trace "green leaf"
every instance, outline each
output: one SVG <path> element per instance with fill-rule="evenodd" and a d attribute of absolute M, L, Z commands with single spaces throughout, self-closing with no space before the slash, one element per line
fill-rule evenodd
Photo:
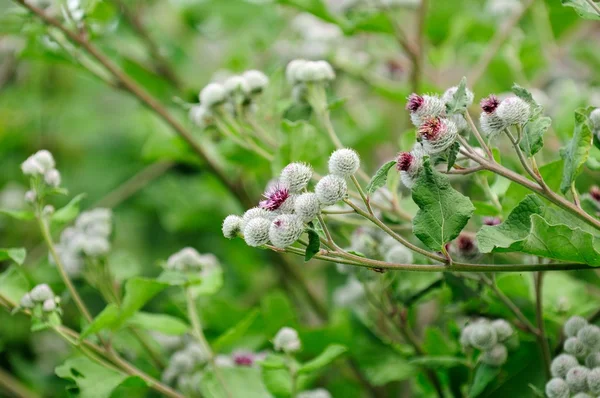
<path fill-rule="evenodd" d="M 23 264 L 26 257 L 26 248 L 7 248 L 5 249 L 0 249 L 0 262 L 8 259 L 12 260 L 19 265 Z"/>
<path fill-rule="evenodd" d="M 204 372 L 202 380 L 198 387 L 203 397 L 210 398 L 229 398 L 233 397 L 256 398 L 270 398 L 271 396 L 265 386 L 261 379 L 260 369 L 249 367 L 225 367 L 219 369 L 218 377 L 212 370 Z M 226 385 L 226 390 L 222 387 Z"/>
<path fill-rule="evenodd" d="M 449 182 L 448 178 L 432 169 L 427 157 L 423 164 L 424 169 L 412 190 L 412 198 L 420 209 L 413 219 L 413 233 L 432 250 L 441 251 L 445 244 L 456 238 L 472 216 L 475 209 L 470 199 L 453 189 Z"/>
<path fill-rule="evenodd" d="M 221 267 L 214 267 L 208 271 L 203 274 L 199 279 L 198 283 L 192 284 L 189 288 L 193 297 L 195 298 L 201 296 L 208 296 L 213 295 L 219 291 L 223 285 L 223 271 Z"/>
<path fill-rule="evenodd" d="M 120 312 L 118 307 L 114 304 L 108 304 L 92 321 L 92 322 L 83 329 L 79 339 L 83 339 L 86 337 L 97 333 L 105 329 L 114 329 L 118 323 Z"/>
<path fill-rule="evenodd" d="M 500 367 L 493 367 L 485 364 L 481 364 L 477 367 L 474 378 L 469 390 L 468 397 L 470 398 L 474 398 L 479 396 L 491 382 L 493 382 L 500 373 Z"/>
<path fill-rule="evenodd" d="M 85 357 L 70 358 L 64 363 L 55 369 L 56 375 L 61 378 L 73 380 L 76 384 L 79 390 L 78 398 L 109 398 L 114 389 L 130 377 L 123 373 L 100 365 Z"/>
<path fill-rule="evenodd" d="M 523 136 L 519 144 L 520 147 L 527 157 L 531 157 L 541 150 L 543 146 L 543 136 L 551 125 L 552 121 L 549 117 L 540 117 L 527 123 L 523 131 Z"/>
<path fill-rule="evenodd" d="M 394 159 L 383 164 L 372 178 L 368 185 L 367 184 L 366 191 L 367 195 L 371 195 L 378 189 L 382 187 L 387 183 L 388 173 L 391 168 L 395 166 L 396 162 Z"/>
<path fill-rule="evenodd" d="M 0 274 L 0 295 L 10 300 L 17 305 L 21 299 L 31 288 L 27 279 L 19 268 L 14 266 L 11 266 Z"/>
<path fill-rule="evenodd" d="M 287 368 L 286 359 L 282 355 L 270 353 L 264 360 L 260 361 L 260 366 L 266 369 L 283 369 Z"/>
<path fill-rule="evenodd" d="M 305 263 L 311 259 L 319 252 L 320 248 L 320 238 L 318 233 L 312 228 L 308 228 L 306 231 L 308 235 L 309 241 L 305 251 Z"/>
<path fill-rule="evenodd" d="M 468 362 L 463 358 L 454 357 L 450 356 L 427 356 L 415 358 L 409 361 L 410 364 L 427 368 L 432 369 L 446 369 L 459 366 L 468 366 Z"/>
<path fill-rule="evenodd" d="M 32 220 L 35 216 L 33 212 L 32 211 L 22 210 L 21 210 L 0 209 L 0 214 L 3 214 L 17 220 L 24 221 Z"/>
<path fill-rule="evenodd" d="M 80 211 L 80 203 L 84 198 L 86 194 L 79 194 L 72 199 L 69 203 L 60 209 L 59 209 L 51 216 L 51 221 L 55 223 L 64 224 L 68 223 L 75 219 L 78 215 Z"/>
<path fill-rule="evenodd" d="M 573 136 L 565 148 L 561 150 L 561 156 L 564 160 L 563 176 L 560 188 L 564 194 L 568 191 L 581 171 L 582 167 L 586 162 L 593 142 L 593 132 L 587 116 L 591 108 L 587 109 L 580 108 L 575 111 L 575 127 Z"/>
<path fill-rule="evenodd" d="M 543 391 L 534 385 L 530 383 L 528 386 L 532 391 L 532 392 L 536 397 L 545 398 L 546 396 Z"/>
<path fill-rule="evenodd" d="M 260 313 L 259 309 L 255 309 L 247 315 L 234 326 L 218 337 L 216 341 L 212 344 L 214 352 L 220 352 L 227 348 L 233 347 L 241 338 L 245 336 L 248 331 L 256 321 Z"/>
<path fill-rule="evenodd" d="M 295 310 L 287 295 L 278 290 L 267 295 L 261 300 L 261 310 L 262 316 L 265 326 L 264 334 L 268 336 L 274 336 L 282 327 L 287 326 L 294 328 L 298 327 L 298 318 Z"/>
<path fill-rule="evenodd" d="M 576 12 L 581 18 L 595 20 L 600 20 L 600 14 L 585 0 L 561 0 L 562 6 L 570 7 L 574 8 Z"/>
<path fill-rule="evenodd" d="M 287 367 L 281 367 L 275 368 L 262 366 L 261 370 L 262 380 L 268 391 L 276 397 L 291 397 L 292 391 L 292 377 Z"/>
<path fill-rule="evenodd" d="M 318 371 L 322 369 L 331 363 L 336 359 L 345 353 L 348 350 L 345 346 L 333 344 L 328 346 L 320 355 L 308 362 L 302 365 L 298 370 L 298 374 L 305 374 L 314 372 Z"/>
<path fill-rule="evenodd" d="M 458 141 L 453 143 L 453 145 L 449 148 L 447 158 L 447 171 L 450 171 L 454 165 L 456 161 L 460 148 L 460 144 Z"/>
<path fill-rule="evenodd" d="M 458 113 L 462 114 L 465 112 L 468 105 L 468 98 L 466 88 L 466 84 L 467 82 L 466 77 L 463 77 L 458 85 L 457 90 L 454 94 L 452 99 L 446 104 L 446 113 L 449 115 L 457 114 Z"/>
<path fill-rule="evenodd" d="M 283 118 L 291 122 L 306 121 L 310 120 L 312 113 L 312 107 L 307 104 L 300 104 L 294 103 L 284 111 Z"/>
<path fill-rule="evenodd" d="M 125 325 L 152 331 L 156 331 L 168 335 L 182 335 L 189 331 L 190 327 L 187 323 L 176 317 L 164 314 L 158 314 L 143 312 L 137 312 L 126 321 Z"/>

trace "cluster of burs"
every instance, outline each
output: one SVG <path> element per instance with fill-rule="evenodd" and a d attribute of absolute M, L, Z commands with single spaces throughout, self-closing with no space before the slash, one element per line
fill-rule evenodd
<path fill-rule="evenodd" d="M 249 246 L 258 247 L 269 243 L 278 248 L 285 248 L 296 242 L 305 230 L 305 225 L 319 216 L 323 208 L 334 205 L 345 198 L 347 194 L 347 184 L 346 179 L 354 175 L 359 168 L 360 162 L 358 155 L 352 149 L 340 149 L 333 152 L 329 159 L 329 174 L 320 179 L 314 187 L 314 192 L 308 192 L 307 187 L 313 175 L 311 166 L 301 163 L 291 163 L 283 169 L 278 179 L 270 183 L 264 194 L 264 200 L 260 201 L 259 205 L 246 211 L 242 216 L 230 215 L 224 220 L 222 228 L 224 236 L 231 239 L 241 234 Z"/>
<path fill-rule="evenodd" d="M 564 324 L 564 332 L 566 339 L 563 346 L 563 352 L 552 361 L 551 368 L 552 378 L 546 385 L 545 391 L 548 398 L 567 398 L 571 397 L 582 398 L 589 398 L 600 397 L 600 328 L 590 324 L 582 317 L 573 316 Z"/>
<path fill-rule="evenodd" d="M 519 344 L 518 336 L 512 327 L 506 320 L 500 319 L 491 321 L 487 319 L 479 319 L 463 327 L 460 339 L 460 343 L 465 350 L 475 349 L 480 350 L 479 361 L 487 365 L 499 367 L 506 363 L 508 356 L 508 351 L 516 349 Z"/>

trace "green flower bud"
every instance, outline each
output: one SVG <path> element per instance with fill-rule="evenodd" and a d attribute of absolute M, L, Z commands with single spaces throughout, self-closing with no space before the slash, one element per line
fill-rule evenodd
<path fill-rule="evenodd" d="M 588 372 L 587 379 L 587 384 L 590 392 L 596 395 L 600 395 L 600 367 L 596 367 Z"/>
<path fill-rule="evenodd" d="M 553 377 L 565 378 L 569 370 L 579 365 L 578 361 L 574 356 L 567 354 L 561 354 L 552 361 L 551 366 L 551 372 Z"/>
<path fill-rule="evenodd" d="M 503 342 L 511 337 L 514 331 L 511 325 L 506 321 L 502 319 L 497 319 L 499 320 L 494 320 L 491 324 L 495 331 L 499 342 Z"/>
<path fill-rule="evenodd" d="M 563 329 L 566 336 L 569 337 L 576 337 L 580 329 L 581 329 L 588 324 L 587 320 L 582 317 L 578 316 L 574 316 L 569 318 L 565 324 Z"/>
<path fill-rule="evenodd" d="M 242 222 L 242 218 L 236 215 L 228 215 L 224 220 L 222 226 L 222 232 L 224 236 L 229 239 L 235 238 L 241 229 Z"/>
<path fill-rule="evenodd" d="M 570 337 L 565 341 L 564 346 L 564 351 L 578 358 L 584 358 L 588 354 L 588 350 L 584 344 L 576 337 Z"/>
<path fill-rule="evenodd" d="M 295 329 L 288 327 L 284 327 L 280 329 L 274 338 L 273 342 L 275 350 L 279 351 L 283 351 L 287 353 L 292 353 L 298 351 L 301 347 L 301 343 L 297 332 Z"/>
<path fill-rule="evenodd" d="M 251 219 L 245 226 L 243 231 L 245 242 L 249 245 L 247 246 L 256 247 L 261 246 L 265 244 L 269 241 L 269 229 L 272 222 L 268 219 L 259 217 Z"/>
<path fill-rule="evenodd" d="M 311 221 L 319 214 L 321 210 L 320 203 L 315 193 L 305 193 L 300 195 L 299 195 L 295 202 L 295 213 L 302 221 L 306 223 Z"/>
<path fill-rule="evenodd" d="M 585 367 L 581 366 L 577 366 L 567 371 L 566 381 L 570 391 L 573 393 L 575 393 L 587 391 L 587 377 L 589 373 L 589 369 Z"/>
<path fill-rule="evenodd" d="M 530 105 L 523 100 L 517 97 L 510 97 L 503 100 L 498 106 L 496 110 L 496 115 L 508 125 L 524 125 L 528 120 L 531 114 Z"/>
<path fill-rule="evenodd" d="M 284 185 L 288 187 L 289 191 L 293 193 L 299 193 L 303 191 L 307 186 L 309 182 L 312 177 L 312 170 L 310 166 L 306 164 L 298 162 L 287 164 L 287 166 L 281 171 L 280 180 Z"/>
<path fill-rule="evenodd" d="M 587 347 L 590 352 L 594 351 L 598 351 L 600 348 L 600 328 L 594 325 L 587 325 L 580 329 L 577 334 L 577 338 L 581 341 L 583 345 Z"/>
<path fill-rule="evenodd" d="M 545 391 L 548 398 L 569 398 L 570 394 L 569 388 L 567 384 L 564 379 L 558 378 L 553 378 L 546 384 Z"/>
<path fill-rule="evenodd" d="M 492 366 L 500 366 L 507 362 L 506 361 L 508 356 L 507 348 L 502 344 L 497 344 L 489 350 L 483 352 L 480 358 L 483 363 Z"/>
<path fill-rule="evenodd" d="M 341 177 L 349 177 L 357 172 L 360 166 L 360 160 L 358 154 L 354 150 L 345 148 L 343 149 L 339 149 L 333 152 L 329 159 L 329 172 L 334 175 Z"/>
<path fill-rule="evenodd" d="M 296 215 L 288 214 L 284 214 L 275 218 L 270 225 L 268 235 L 270 240 L 275 247 L 281 248 L 285 248 L 296 242 L 300 237 L 304 231 L 304 226 L 302 220 Z"/>
<path fill-rule="evenodd" d="M 318 182 L 315 188 L 315 192 L 322 206 L 328 206 L 332 205 L 343 199 L 347 193 L 347 185 L 344 179 L 335 175 L 327 175 Z"/>
<path fill-rule="evenodd" d="M 477 323 L 472 325 L 472 329 L 470 333 L 470 341 L 472 346 L 480 350 L 489 350 L 493 348 L 497 343 L 497 336 L 495 331 L 489 324 L 485 323 Z"/>

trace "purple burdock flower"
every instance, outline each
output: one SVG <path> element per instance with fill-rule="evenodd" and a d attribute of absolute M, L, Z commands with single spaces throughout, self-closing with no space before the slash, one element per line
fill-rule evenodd
<path fill-rule="evenodd" d="M 396 167 L 398 171 L 409 171 L 411 165 L 414 159 L 414 156 L 409 152 L 403 152 L 398 155 Z"/>
<path fill-rule="evenodd" d="M 433 117 L 428 119 L 419 127 L 418 132 L 421 137 L 429 141 L 437 141 L 440 136 L 445 133 L 446 129 L 446 125 L 442 123 L 440 118 L 436 117 Z"/>
<path fill-rule="evenodd" d="M 415 112 L 422 106 L 424 102 L 424 98 L 421 96 L 415 93 L 413 93 L 408 97 L 408 101 L 405 108 L 411 112 Z"/>
<path fill-rule="evenodd" d="M 484 217 L 483 221 L 484 225 L 493 226 L 498 225 L 502 222 L 501 221 L 498 217 Z"/>
<path fill-rule="evenodd" d="M 239 366 L 252 366 L 254 362 L 254 355 L 253 355 L 249 353 L 238 353 L 240 354 L 235 354 L 233 355 L 234 363 Z"/>
<path fill-rule="evenodd" d="M 490 114 L 494 112 L 499 105 L 500 103 L 499 99 L 494 95 L 490 95 L 490 96 L 481 100 L 480 104 L 481 108 L 485 113 Z"/>
<path fill-rule="evenodd" d="M 463 253 L 468 253 L 472 252 L 475 248 L 475 244 L 472 238 L 466 235 L 461 234 L 458 238 L 457 241 L 457 246 L 460 252 Z"/>
<path fill-rule="evenodd" d="M 264 209 L 271 211 L 274 211 L 280 208 L 290 195 L 288 188 L 279 184 L 275 184 L 267 189 L 267 190 L 263 195 L 265 198 L 265 200 L 260 201 L 259 206 Z"/>
<path fill-rule="evenodd" d="M 590 189 L 590 195 L 595 201 L 600 202 L 600 188 L 597 186 L 592 186 Z"/>

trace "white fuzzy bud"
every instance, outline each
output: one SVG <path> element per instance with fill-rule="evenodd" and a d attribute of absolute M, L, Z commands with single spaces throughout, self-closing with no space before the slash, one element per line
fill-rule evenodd
<path fill-rule="evenodd" d="M 300 237 L 304 231 L 304 225 L 301 219 L 297 215 L 289 214 L 282 214 L 274 219 L 271 224 L 269 230 L 269 239 L 274 246 L 280 248 L 285 248 L 296 242 Z"/>
<path fill-rule="evenodd" d="M 482 112 L 480 116 L 480 125 L 481 129 L 484 134 L 488 139 L 492 139 L 498 136 L 507 126 L 505 120 L 500 118 L 496 113 L 488 113 Z"/>
<path fill-rule="evenodd" d="M 489 350 L 497 344 L 497 338 L 495 330 L 487 323 L 477 323 L 472 325 L 472 328 L 470 332 L 470 341 L 472 346 L 478 349 L 483 350 Z"/>
<path fill-rule="evenodd" d="M 332 398 L 332 395 L 326 390 L 322 388 L 318 388 L 320 389 L 316 389 L 302 392 L 297 394 L 295 398 Z"/>
<path fill-rule="evenodd" d="M 334 292 L 333 297 L 333 301 L 337 307 L 347 307 L 349 308 L 360 303 L 364 299 L 365 291 L 363 284 L 354 277 L 350 276 L 347 281 L 346 284 L 338 288 Z"/>
<path fill-rule="evenodd" d="M 227 94 L 222 84 L 216 83 L 210 83 L 202 89 L 199 96 L 201 105 L 209 109 L 224 102 L 226 98 Z"/>
<path fill-rule="evenodd" d="M 50 205 L 45 205 L 42 211 L 42 214 L 45 216 L 52 216 L 50 215 L 54 214 L 55 210 L 54 206 Z"/>
<path fill-rule="evenodd" d="M 444 116 L 446 111 L 446 106 L 443 100 L 436 96 L 425 95 L 420 96 L 413 94 L 409 98 L 407 107 L 410 111 L 411 122 L 417 127 L 420 127 L 427 118 Z"/>
<path fill-rule="evenodd" d="M 246 222 L 243 232 L 245 241 L 248 246 L 255 247 L 261 246 L 269 242 L 269 231 L 271 224 L 271 220 L 264 218 L 254 218 L 247 223 Z"/>
<path fill-rule="evenodd" d="M 510 97 L 505 99 L 501 102 L 496 110 L 496 115 L 508 125 L 524 125 L 529 119 L 531 112 L 530 105 L 518 97 Z"/>
<path fill-rule="evenodd" d="M 42 308 L 44 312 L 51 312 L 55 310 L 56 310 L 57 307 L 56 302 L 54 298 L 51 298 L 44 301 L 43 304 Z"/>
<path fill-rule="evenodd" d="M 464 350 L 471 347 L 470 335 L 472 331 L 473 326 L 474 325 L 471 324 L 467 325 L 462 329 L 459 341 Z"/>
<path fill-rule="evenodd" d="M 419 129 L 419 134 L 423 140 L 422 142 L 424 151 L 429 154 L 437 154 L 442 152 L 449 148 L 456 140 L 458 135 L 458 129 L 455 123 L 446 118 L 434 118 L 426 120 L 422 123 Z"/>
<path fill-rule="evenodd" d="M 586 393 L 582 392 L 581 392 L 572 396 L 572 398 L 595 398 L 590 395 Z"/>
<path fill-rule="evenodd" d="M 600 395 L 600 367 L 595 367 L 597 368 L 592 369 L 588 372 L 587 379 L 587 384 L 590 392 L 596 395 Z"/>
<path fill-rule="evenodd" d="M 43 302 L 48 299 L 53 298 L 54 298 L 54 294 L 50 287 L 46 284 L 40 284 L 36 286 L 29 293 L 32 300 L 36 302 Z"/>
<path fill-rule="evenodd" d="M 592 369 L 593 368 L 600 367 L 600 352 L 596 352 L 588 355 L 585 360 L 585 364 L 588 368 Z"/>
<path fill-rule="evenodd" d="M 330 81 L 335 78 L 335 73 L 333 69 L 329 63 L 325 61 L 306 61 L 295 68 L 295 80 L 298 82 L 313 82 L 317 83 L 321 82 Z"/>
<path fill-rule="evenodd" d="M 52 187 L 57 187 L 60 185 L 61 181 L 61 176 L 58 170 L 54 169 L 52 169 L 47 171 L 44 175 L 44 179 L 45 183 Z"/>
<path fill-rule="evenodd" d="M 299 195 L 295 202 L 295 213 L 302 221 L 306 223 L 311 221 L 319 214 L 321 210 L 320 203 L 315 193 L 305 193 L 300 195 Z"/>
<path fill-rule="evenodd" d="M 308 61 L 300 59 L 296 59 L 289 62 L 286 68 L 286 78 L 289 84 L 294 85 L 298 84 L 300 82 L 298 78 L 299 71 L 301 70 Z"/>
<path fill-rule="evenodd" d="M 546 384 L 545 389 L 546 394 L 548 398 L 569 398 L 570 394 L 569 388 L 565 380 L 558 378 L 553 378 Z"/>
<path fill-rule="evenodd" d="M 335 175 L 327 175 L 320 180 L 315 187 L 315 192 L 322 206 L 330 206 L 342 200 L 347 195 L 347 185 L 344 179 Z"/>
<path fill-rule="evenodd" d="M 271 220 L 274 218 L 275 214 L 265 209 L 259 207 L 255 207 L 248 210 L 243 214 L 242 219 L 241 230 L 243 230 L 246 224 L 251 220 L 255 218 L 265 218 Z"/>
<path fill-rule="evenodd" d="M 491 326 L 495 331 L 499 342 L 503 342 L 511 337 L 514 331 L 511 325 L 507 321 L 502 319 L 498 319 L 491 322 Z"/>
<path fill-rule="evenodd" d="M 565 352 L 574 356 L 577 358 L 584 358 L 588 353 L 586 346 L 576 337 L 569 337 L 565 342 L 563 347 Z"/>
<path fill-rule="evenodd" d="M 357 172 L 360 166 L 360 159 L 358 155 L 354 150 L 345 148 L 343 149 L 338 149 L 332 153 L 329 159 L 329 172 L 334 175 L 342 177 L 349 177 Z"/>
<path fill-rule="evenodd" d="M 577 335 L 577 337 L 582 344 L 587 347 L 588 351 L 592 352 L 600 350 L 600 328 L 594 325 L 587 325 L 580 329 Z"/>
<path fill-rule="evenodd" d="M 500 366 L 506 363 L 508 356 L 507 348 L 502 344 L 497 344 L 489 350 L 484 351 L 481 356 L 481 361 L 486 364 L 492 366 Z"/>
<path fill-rule="evenodd" d="M 295 193 L 299 193 L 304 190 L 307 186 L 309 182 L 312 177 L 313 172 L 310 166 L 306 164 L 298 162 L 294 162 L 287 165 L 282 171 L 280 177 L 280 181 L 287 186 L 290 192 Z"/>
<path fill-rule="evenodd" d="M 412 264 L 413 260 L 413 254 L 409 249 L 402 245 L 396 244 L 385 253 L 384 256 L 385 261 L 388 262 L 398 264 Z"/>
<path fill-rule="evenodd" d="M 178 351 L 171 356 L 169 364 L 169 368 L 171 368 L 177 372 L 186 373 L 192 370 L 194 366 L 194 360 L 190 357 L 186 351 Z"/>
<path fill-rule="evenodd" d="M 28 203 L 33 203 L 36 201 L 37 197 L 37 196 L 36 192 L 32 190 L 28 190 L 25 194 L 24 196 L 24 200 Z"/>
<path fill-rule="evenodd" d="M 211 125 L 214 120 L 212 112 L 206 107 L 202 105 L 196 105 L 191 108 L 189 112 L 189 117 L 192 122 L 197 126 L 203 129 Z"/>
<path fill-rule="evenodd" d="M 567 371 L 566 381 L 570 391 L 572 393 L 584 392 L 587 391 L 587 377 L 589 373 L 589 369 L 585 367 L 581 366 L 577 366 Z"/>
<path fill-rule="evenodd" d="M 397 163 L 397 168 L 400 172 L 400 177 L 402 182 L 407 188 L 411 189 L 414 185 L 422 169 L 423 163 L 423 157 L 425 153 L 421 143 L 416 143 L 411 152 L 402 153 L 398 156 Z"/>
<path fill-rule="evenodd" d="M 579 365 L 578 361 L 574 356 L 567 354 L 561 354 L 552 361 L 551 366 L 551 373 L 553 377 L 565 378 L 569 370 Z"/>
<path fill-rule="evenodd" d="M 462 114 L 454 114 L 450 116 L 449 115 L 449 120 L 451 120 L 456 126 L 459 133 L 465 132 L 470 130 L 470 128 L 465 118 Z"/>
<path fill-rule="evenodd" d="M 24 174 L 33 176 L 38 175 L 42 175 L 44 171 L 44 170 L 41 164 L 37 162 L 34 158 L 31 157 L 27 159 L 21 164 L 21 169 Z"/>
<path fill-rule="evenodd" d="M 252 93 L 257 93 L 263 91 L 269 83 L 269 79 L 263 72 L 256 70 L 249 70 L 244 72 L 242 76 L 246 81 L 248 87 Z"/>
<path fill-rule="evenodd" d="M 78 229 L 86 235 L 91 236 L 98 236 L 108 238 L 112 231 L 112 212 L 110 209 L 102 208 L 95 208 L 95 209 L 84 212 L 78 217 L 75 223 L 77 229 Z"/>
<path fill-rule="evenodd" d="M 21 299 L 19 304 L 20 304 L 21 307 L 26 308 L 33 308 L 35 304 L 30 294 L 31 293 L 26 293 Z"/>
<path fill-rule="evenodd" d="M 301 343 L 297 332 L 295 329 L 288 327 L 282 327 L 278 332 L 274 338 L 273 342 L 275 350 L 279 351 L 283 351 L 287 353 L 292 353 L 298 351 L 301 347 Z"/>
<path fill-rule="evenodd" d="M 241 229 L 242 222 L 242 218 L 236 215 L 228 215 L 224 220 L 222 226 L 222 232 L 224 236 L 229 239 L 232 239 L 236 237 L 238 233 Z"/>
<path fill-rule="evenodd" d="M 105 238 L 100 236 L 86 236 L 82 243 L 82 250 L 87 256 L 92 257 L 98 257 L 106 255 L 110 250 L 110 245 L 109 241 Z"/>
<path fill-rule="evenodd" d="M 589 118 L 591 122 L 593 130 L 600 130 L 600 108 L 595 108 L 590 114 Z"/>
<path fill-rule="evenodd" d="M 569 337 L 576 337 L 578 333 L 583 327 L 588 325 L 587 320 L 582 317 L 578 316 L 574 316 L 569 318 L 565 324 L 563 329 L 566 336 Z"/>
<path fill-rule="evenodd" d="M 442 99 L 446 104 L 453 100 L 454 95 L 458 89 L 458 86 L 453 86 L 446 90 L 443 95 Z M 466 88 L 467 103 L 467 107 L 471 105 L 472 104 L 474 99 L 474 95 L 472 91 L 470 89 Z"/>
<path fill-rule="evenodd" d="M 166 267 L 169 269 L 173 269 L 181 271 L 185 271 L 195 269 L 200 269 L 204 267 L 210 267 L 218 264 L 217 258 L 209 258 L 199 253 L 196 249 L 190 247 L 186 247 L 171 255 L 167 260 Z"/>
<path fill-rule="evenodd" d="M 223 87 L 227 95 L 232 96 L 240 94 L 245 96 L 251 92 L 250 88 L 245 78 L 235 75 L 237 76 L 232 76 L 226 79 L 224 83 L 223 82 Z"/>
<path fill-rule="evenodd" d="M 55 161 L 52 155 L 49 151 L 45 150 L 40 150 L 26 159 L 26 161 L 22 163 L 21 168 L 25 175 L 42 175 L 48 171 L 55 168 Z"/>

